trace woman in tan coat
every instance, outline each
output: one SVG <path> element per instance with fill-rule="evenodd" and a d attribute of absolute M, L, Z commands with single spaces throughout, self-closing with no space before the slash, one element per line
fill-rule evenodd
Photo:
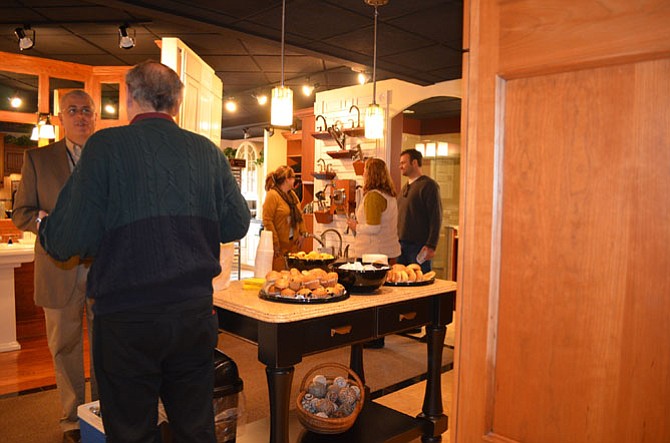
<path fill-rule="evenodd" d="M 267 192 L 263 207 L 263 228 L 273 232 L 273 249 L 274 253 L 273 264 L 273 270 L 281 270 L 287 266 L 283 256 L 290 252 L 297 252 L 301 247 L 306 232 L 299 200 L 293 189 L 295 178 L 295 172 L 289 166 L 281 166 L 266 176 L 265 188 Z"/>

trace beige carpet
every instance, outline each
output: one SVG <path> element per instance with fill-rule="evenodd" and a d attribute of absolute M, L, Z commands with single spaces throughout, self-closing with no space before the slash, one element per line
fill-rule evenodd
<path fill-rule="evenodd" d="M 56 390 L 0 399 L 0 443 L 60 443 L 62 434 L 58 425 L 59 411 Z M 382 349 L 365 349 L 364 354 L 364 366 L 366 381 L 372 392 L 413 378 L 426 371 L 426 345 L 402 336 L 393 335 L 386 337 L 386 346 Z M 242 423 L 249 423 L 269 415 L 265 371 L 265 367 L 257 361 L 257 346 L 224 333 L 220 335 L 219 348 L 236 362 L 244 385 L 241 398 L 244 404 L 244 411 L 240 419 Z M 297 394 L 298 387 L 305 373 L 317 364 L 328 362 L 337 362 L 348 365 L 350 348 L 346 347 L 307 357 L 295 369 L 292 392 L 292 405 Z M 453 362 L 453 352 L 445 347 L 443 366 Z"/>

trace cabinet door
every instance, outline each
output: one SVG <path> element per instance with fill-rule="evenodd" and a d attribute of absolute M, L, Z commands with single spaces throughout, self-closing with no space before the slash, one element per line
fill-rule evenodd
<path fill-rule="evenodd" d="M 221 141 L 222 92 L 223 88 L 222 82 L 215 74 L 214 70 L 208 65 L 193 51 L 177 38 L 163 38 L 161 48 L 161 62 L 169 66 L 177 72 L 185 86 L 183 104 L 180 110 L 178 122 L 181 127 L 208 137 L 214 143 L 219 146 Z"/>
<path fill-rule="evenodd" d="M 631 2 L 616 0 L 524 0 L 506 1 L 472 0 L 465 9 L 471 46 L 466 54 L 465 148 L 462 161 L 463 186 L 456 354 L 456 416 L 451 435 L 455 442 L 538 442 L 549 443 L 670 442 L 670 364 L 668 319 L 670 315 L 670 222 L 670 108 L 670 9 L 665 1 Z"/>

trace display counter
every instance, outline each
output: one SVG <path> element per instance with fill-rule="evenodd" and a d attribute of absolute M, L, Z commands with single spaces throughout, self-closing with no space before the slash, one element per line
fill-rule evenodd
<path fill-rule="evenodd" d="M 218 313 L 220 329 L 254 342 L 258 345 L 258 360 L 266 366 L 270 408 L 270 424 L 267 437 L 271 443 L 289 443 L 289 409 L 290 391 L 295 365 L 301 362 L 303 356 L 345 346 L 351 346 L 350 366 L 365 383 L 362 342 L 426 325 L 427 351 L 427 380 L 422 412 L 418 417 L 414 418 L 373 403 L 366 404 L 361 415 L 352 429 L 341 435 L 341 439 L 308 433 L 308 441 L 329 441 L 356 442 L 409 441 L 419 437 L 439 442 L 439 437 L 447 428 L 447 418 L 443 412 L 441 392 L 441 369 L 442 353 L 447 324 L 451 323 L 455 304 L 456 282 L 437 280 L 431 285 L 412 287 L 383 287 L 373 294 L 359 295 L 353 294 L 348 299 L 334 303 L 314 304 L 297 304 L 281 303 L 260 299 L 257 290 L 243 290 L 242 281 L 233 281 L 228 289 L 214 294 L 214 304 Z M 402 426 L 379 426 L 389 421 L 403 422 Z M 380 430 L 371 435 L 370 429 Z"/>

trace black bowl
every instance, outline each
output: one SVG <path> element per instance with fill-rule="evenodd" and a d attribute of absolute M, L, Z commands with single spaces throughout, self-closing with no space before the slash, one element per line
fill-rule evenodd
<path fill-rule="evenodd" d="M 377 290 L 384 284 L 387 272 L 390 268 L 388 265 L 371 265 L 377 269 L 371 270 L 363 270 L 341 269 L 340 266 L 344 263 L 336 263 L 331 265 L 331 269 L 338 274 L 338 282 L 342 284 L 350 293 L 369 293 Z"/>
<path fill-rule="evenodd" d="M 335 258 L 327 259 L 306 259 L 292 258 L 287 256 L 286 261 L 289 268 L 295 268 L 301 271 L 306 270 L 310 270 L 316 268 L 320 268 L 326 271 L 329 271 L 329 265 L 335 261 Z"/>

